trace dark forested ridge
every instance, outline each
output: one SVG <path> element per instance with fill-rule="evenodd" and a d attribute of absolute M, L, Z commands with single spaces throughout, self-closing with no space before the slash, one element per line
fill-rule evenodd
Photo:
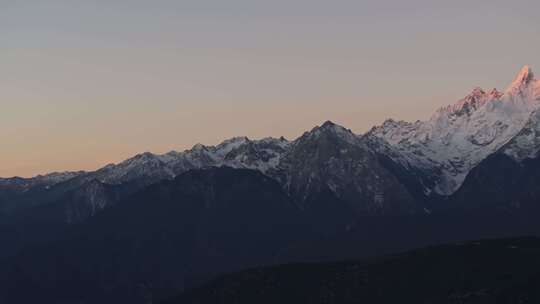
<path fill-rule="evenodd" d="M 171 291 L 183 288 L 191 278 L 199 275 L 233 270 L 256 265 L 271 264 L 279 251 L 307 235 L 307 228 L 297 209 L 275 181 L 255 171 L 223 168 L 210 170 L 191 171 L 171 181 L 156 184 L 81 224 L 75 225 L 58 240 L 41 246 L 27 248 L 17 255 L 4 261 L 0 266 L 0 299 L 5 303 L 31 303 L 45 298 L 52 303 L 114 303 L 127 300 L 136 301 L 141 299 L 141 294 L 167 295 Z"/>
<path fill-rule="evenodd" d="M 433 247 L 383 258 L 354 261 L 308 264 L 295 264 L 253 269 L 222 276 L 201 287 L 187 291 L 163 304 L 245 304 L 258 303 L 264 304 L 329 303 L 389 303 L 486 304 L 490 303 L 509 304 L 540 303 L 540 239 L 532 238 L 516 239 L 484 240 Z"/>

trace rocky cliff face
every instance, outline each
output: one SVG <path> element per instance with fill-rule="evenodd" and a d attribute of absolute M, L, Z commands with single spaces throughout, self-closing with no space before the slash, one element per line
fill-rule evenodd
<path fill-rule="evenodd" d="M 407 190 L 379 161 L 376 155 L 362 139 L 346 129 L 331 122 L 326 122 L 321 126 L 307 132 L 292 144 L 289 151 L 285 153 L 279 168 L 283 171 L 281 179 L 285 188 L 291 195 L 302 203 L 309 198 L 327 190 L 334 193 L 336 197 L 345 202 L 358 214 L 401 214 L 417 211 L 413 199 Z"/>

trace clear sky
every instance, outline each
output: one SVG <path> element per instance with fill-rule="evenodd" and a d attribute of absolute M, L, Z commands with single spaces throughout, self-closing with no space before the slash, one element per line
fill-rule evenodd
<path fill-rule="evenodd" d="M 245 0 L 169 0 L 0 0 L 0 176 L 27 176 L 54 171 L 85 169 L 91 170 L 145 151 L 158 153 L 189 148 L 197 143 L 215 144 L 228 137 L 243 135 L 254 138 L 282 135 L 291 139 L 329 119 L 360 133 L 390 117 L 407 120 L 426 119 L 437 107 L 454 102 L 477 86 L 504 88 L 524 64 L 540 71 L 540 1 L 506 1 L 340 0 Z"/>

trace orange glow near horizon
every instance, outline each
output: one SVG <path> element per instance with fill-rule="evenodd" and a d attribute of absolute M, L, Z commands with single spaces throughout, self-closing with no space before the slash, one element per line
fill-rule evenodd
<path fill-rule="evenodd" d="M 113 0 L 104 2 L 48 0 L 40 2 L 10 1 L 0 4 L 0 177 L 31 176 L 55 171 L 92 170 L 146 151 L 157 153 L 191 148 L 196 143 L 213 145 L 233 136 L 247 136 L 254 139 L 270 136 L 292 139 L 329 119 L 360 134 L 389 118 L 408 120 L 427 119 L 436 108 L 455 102 L 477 86 L 503 89 L 518 69 L 526 63 L 540 70 L 540 39 L 540 19 L 536 16 L 540 3 L 490 2 L 488 12 L 485 3 L 458 0 L 446 3 L 420 0 L 389 3 L 374 0 L 360 1 L 279 0 L 268 2 L 235 0 L 227 1 L 139 1 Z"/>

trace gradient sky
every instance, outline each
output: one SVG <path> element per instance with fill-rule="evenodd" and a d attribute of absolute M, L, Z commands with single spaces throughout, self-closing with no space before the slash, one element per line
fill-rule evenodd
<path fill-rule="evenodd" d="M 524 64 L 540 71 L 540 1 L 440 1 L 402 0 L 398 1 L 280 0 L 265 1 L 215 0 L 177 1 L 155 0 L 0 0 L 0 176 L 28 176 L 53 171 L 95 169 L 108 163 L 120 161 L 139 152 L 150 151 L 158 153 L 189 148 L 196 143 L 215 144 L 228 137 L 243 135 L 254 138 L 283 135 L 292 139 L 328 118 L 360 133 L 390 117 L 407 120 L 426 119 L 437 107 L 454 102 L 477 86 L 504 88 Z"/>

